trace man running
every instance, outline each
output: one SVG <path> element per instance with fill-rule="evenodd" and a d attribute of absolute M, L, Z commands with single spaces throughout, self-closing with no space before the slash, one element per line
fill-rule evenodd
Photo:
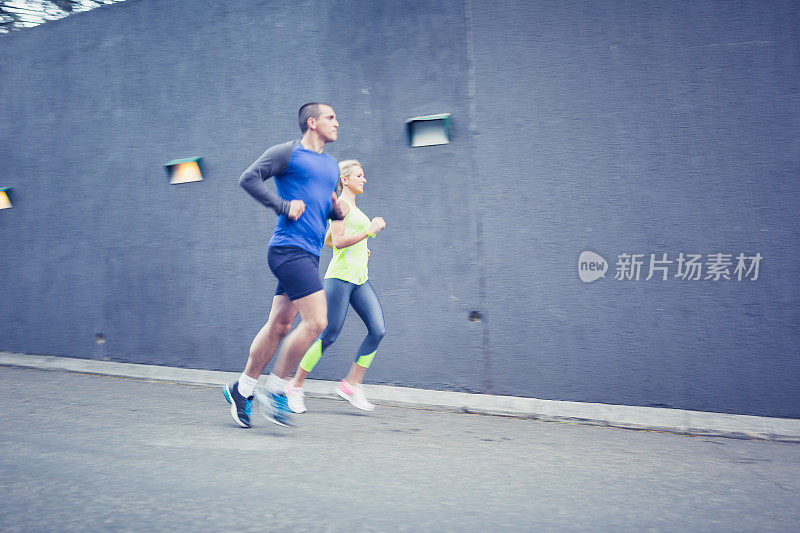
<path fill-rule="evenodd" d="M 339 123 L 331 106 L 323 103 L 308 103 L 299 108 L 298 119 L 303 138 L 271 147 L 240 176 L 239 183 L 251 196 L 279 215 L 268 249 L 268 265 L 278 281 L 268 320 L 253 340 L 245 368 L 237 381 L 222 388 L 234 420 L 241 427 L 251 427 L 250 416 L 257 380 L 283 340 L 277 361 L 266 382 L 266 391 L 260 392 L 259 398 L 269 419 L 279 425 L 291 425 L 285 392 L 286 379 L 307 350 L 327 325 L 327 304 L 319 274 L 318 265 L 328 219 L 343 220 L 350 207 L 335 194 L 339 174 L 337 161 L 323 151 L 325 144 L 337 140 Z M 265 181 L 271 177 L 275 179 L 277 195 L 270 191 Z M 293 322 L 299 311 L 301 323 L 292 331 Z"/>

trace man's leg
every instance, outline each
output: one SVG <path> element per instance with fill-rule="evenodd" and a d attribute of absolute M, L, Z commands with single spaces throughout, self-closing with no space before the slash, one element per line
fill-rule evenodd
<path fill-rule="evenodd" d="M 301 359 L 294 373 L 294 377 L 286 387 L 287 402 L 290 410 L 296 413 L 303 413 L 307 411 L 304 400 L 304 380 L 317 364 L 323 353 L 337 338 L 344 324 L 348 309 L 350 305 L 350 294 L 356 285 L 336 278 L 324 279 L 323 286 L 326 299 L 328 324 L 325 329 L 311 345 Z"/>
<path fill-rule="evenodd" d="M 283 341 L 275 366 L 266 381 L 265 390 L 257 390 L 255 394 L 260 403 L 267 409 L 262 411 L 267 419 L 279 425 L 286 426 L 294 425 L 288 415 L 292 410 L 289 405 L 287 390 L 290 386 L 286 378 L 307 350 L 325 328 L 327 323 L 325 291 L 320 290 L 307 296 L 297 299 L 292 302 L 301 315 L 301 322 Z"/>
<path fill-rule="evenodd" d="M 248 359 L 244 373 L 251 378 L 257 380 L 274 355 L 277 348 L 291 330 L 298 309 L 292 301 L 284 294 L 274 296 L 272 305 L 267 323 L 261 329 L 252 342 Z"/>
<path fill-rule="evenodd" d="M 230 404 L 231 415 L 236 423 L 243 427 L 250 427 L 250 417 L 254 391 L 259 376 L 274 354 L 277 347 L 291 329 L 295 317 L 298 310 L 286 295 L 275 295 L 268 320 L 256 336 L 251 344 L 249 356 L 244 371 L 236 382 L 223 386 L 223 392 L 226 399 Z"/>
<path fill-rule="evenodd" d="M 327 304 L 324 291 L 318 291 L 312 294 L 296 300 L 292 302 L 301 315 L 301 321 L 297 328 L 286 337 L 279 354 L 272 373 L 284 380 L 288 377 L 292 370 L 296 368 L 301 358 L 312 344 L 327 326 Z"/>

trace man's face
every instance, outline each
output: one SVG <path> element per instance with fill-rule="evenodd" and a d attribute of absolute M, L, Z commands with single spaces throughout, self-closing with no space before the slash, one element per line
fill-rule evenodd
<path fill-rule="evenodd" d="M 337 140 L 338 136 L 338 128 L 339 124 L 336 118 L 335 113 L 331 107 L 326 105 L 319 105 L 319 113 L 315 120 L 313 118 L 314 129 L 324 142 L 332 142 Z"/>

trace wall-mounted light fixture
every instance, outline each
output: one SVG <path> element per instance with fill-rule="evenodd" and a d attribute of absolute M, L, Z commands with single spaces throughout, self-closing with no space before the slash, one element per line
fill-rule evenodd
<path fill-rule="evenodd" d="M 411 118 L 406 120 L 406 124 L 409 141 L 410 146 L 414 147 L 447 144 L 450 142 L 450 122 L 451 116 L 448 112 L 444 114 L 430 115 Z"/>
<path fill-rule="evenodd" d="M 11 187 L 2 187 L 0 190 L 0 209 L 7 209 L 12 207 L 12 204 L 10 195 Z"/>
<path fill-rule="evenodd" d="M 203 180 L 201 168 L 201 157 L 192 157 L 190 158 L 176 159 L 168 162 L 163 165 L 165 167 L 171 184 L 176 184 L 201 181 Z"/>

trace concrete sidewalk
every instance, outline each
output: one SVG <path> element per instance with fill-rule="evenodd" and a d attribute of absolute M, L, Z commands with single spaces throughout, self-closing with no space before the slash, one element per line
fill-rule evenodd
<path fill-rule="evenodd" d="M 482 414 L 510 416 L 548 421 L 571 422 L 594 425 L 633 429 L 662 431 L 684 435 L 713 436 L 795 442 L 800 442 L 800 420 L 660 408 L 546 400 L 508 396 L 463 393 L 378 385 L 365 385 L 369 398 L 374 403 L 388 405 L 408 405 L 443 410 Z M 110 362 L 70 358 L 0 352 L 0 365 L 4 365 L 155 380 L 198 385 L 221 385 L 236 380 L 238 373 L 189 369 L 161 366 Z M 335 398 L 333 382 L 307 379 L 305 383 L 306 394 L 310 397 Z"/>
<path fill-rule="evenodd" d="M 6 366 L 0 366 L 0 397 L 5 399 L 0 414 L 0 530 L 6 533 L 37 531 L 79 532 L 138 531 L 250 531 L 507 532 L 728 532 L 733 531 L 796 532 L 800 523 L 800 445 L 760 440 L 699 437 L 499 416 L 483 416 L 405 406 L 379 405 L 373 413 L 360 412 L 341 399 L 307 398 L 308 413 L 295 416 L 296 428 L 279 427 L 263 419 L 256 406 L 252 429 L 237 427 L 219 387 Z"/>

